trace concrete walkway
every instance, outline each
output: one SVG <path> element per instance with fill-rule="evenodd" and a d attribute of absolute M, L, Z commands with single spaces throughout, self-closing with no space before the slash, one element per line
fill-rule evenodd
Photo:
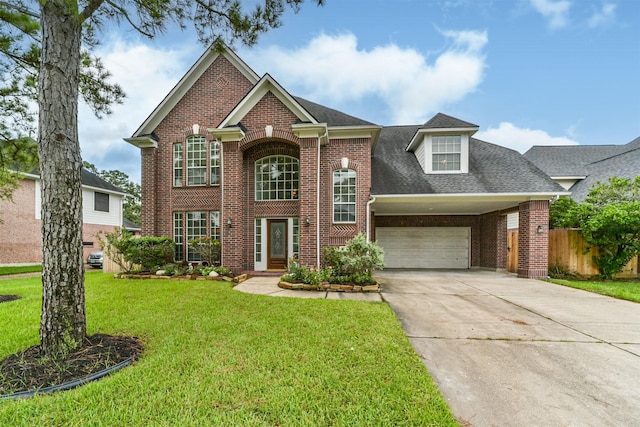
<path fill-rule="evenodd" d="M 391 305 L 416 351 L 420 356 L 461 424 L 470 426 L 640 426 L 640 304 L 616 299 L 536 280 L 520 279 L 510 275 L 484 271 L 385 271 L 376 275 L 382 286 L 384 300 Z"/>
<path fill-rule="evenodd" d="M 235 286 L 234 289 L 247 293 L 258 294 L 281 297 L 311 298 L 328 299 L 354 300 L 376 302 L 381 302 L 382 300 L 380 293 L 376 292 L 365 293 L 361 292 L 341 292 L 319 291 L 289 290 L 283 289 L 278 286 L 279 277 L 253 277 Z"/>

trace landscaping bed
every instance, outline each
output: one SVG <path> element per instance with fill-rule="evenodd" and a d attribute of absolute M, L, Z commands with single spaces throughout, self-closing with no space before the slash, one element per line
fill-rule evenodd
<path fill-rule="evenodd" d="M 279 281 L 278 286 L 283 289 L 294 290 L 319 291 L 342 292 L 379 292 L 380 284 L 365 285 L 343 284 L 338 284 L 322 283 L 318 285 L 299 283 L 292 283 L 284 281 Z"/>

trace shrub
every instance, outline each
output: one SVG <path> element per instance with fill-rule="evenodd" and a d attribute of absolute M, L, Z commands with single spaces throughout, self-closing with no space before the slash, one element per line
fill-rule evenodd
<path fill-rule="evenodd" d="M 168 237 L 140 237 L 129 240 L 128 246 L 124 255 L 125 260 L 131 263 L 140 265 L 145 270 L 149 271 L 160 266 L 165 265 L 170 262 L 173 257 L 175 246 L 174 241 Z"/>
<path fill-rule="evenodd" d="M 331 276 L 330 281 L 337 283 L 345 283 L 345 279 L 349 282 L 359 285 L 374 283 L 373 272 L 382 269 L 384 256 L 383 251 L 375 242 L 367 242 L 366 238 L 361 232 L 356 236 L 347 242 L 344 248 L 333 247 L 324 249 L 325 265 L 331 269 Z"/>
<path fill-rule="evenodd" d="M 209 237 L 200 237 L 202 238 L 193 239 L 188 241 L 189 246 L 193 251 L 201 256 L 203 260 L 211 266 L 220 264 L 221 250 L 221 242 L 217 239 Z"/>
<path fill-rule="evenodd" d="M 121 271 L 129 273 L 134 269 L 134 264 L 125 257 L 131 242 L 133 239 L 133 234 L 129 232 L 124 228 L 116 227 L 115 231 L 111 233 L 104 233 L 103 237 L 100 233 L 96 236 L 105 255 L 117 265 L 120 267 Z"/>

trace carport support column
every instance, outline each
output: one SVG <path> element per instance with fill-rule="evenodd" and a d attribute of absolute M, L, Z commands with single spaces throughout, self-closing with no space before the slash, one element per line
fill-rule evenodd
<path fill-rule="evenodd" d="M 518 277 L 529 278 L 544 278 L 548 276 L 548 237 L 549 215 L 549 200 L 533 200 L 519 205 L 518 264 Z"/>

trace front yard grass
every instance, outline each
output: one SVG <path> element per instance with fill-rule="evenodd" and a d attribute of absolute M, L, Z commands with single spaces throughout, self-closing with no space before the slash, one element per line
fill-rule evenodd
<path fill-rule="evenodd" d="M 86 279 L 88 332 L 139 336 L 146 348 L 135 364 L 103 379 L 72 390 L 19 401 L 0 401 L 0 425 L 110 425 L 199 426 L 203 425 L 288 426 L 342 425 L 347 426 L 431 426 L 458 425 L 423 364 L 415 353 L 388 305 L 383 303 L 287 298 L 246 294 L 233 290 L 227 282 L 152 280 L 117 280 L 102 272 L 87 272 Z M 0 304 L 0 359 L 37 343 L 41 302 L 40 277 L 0 281 L 0 293 L 21 295 L 21 300 Z"/>
<path fill-rule="evenodd" d="M 11 266 L 0 266 L 0 276 L 6 275 L 26 273 L 41 272 L 42 268 L 41 264 L 37 264 L 35 265 Z"/>
<path fill-rule="evenodd" d="M 640 302 L 640 281 L 598 281 L 584 280 L 582 281 L 574 280 L 550 279 L 551 282 L 558 284 L 588 291 L 635 302 Z"/>

